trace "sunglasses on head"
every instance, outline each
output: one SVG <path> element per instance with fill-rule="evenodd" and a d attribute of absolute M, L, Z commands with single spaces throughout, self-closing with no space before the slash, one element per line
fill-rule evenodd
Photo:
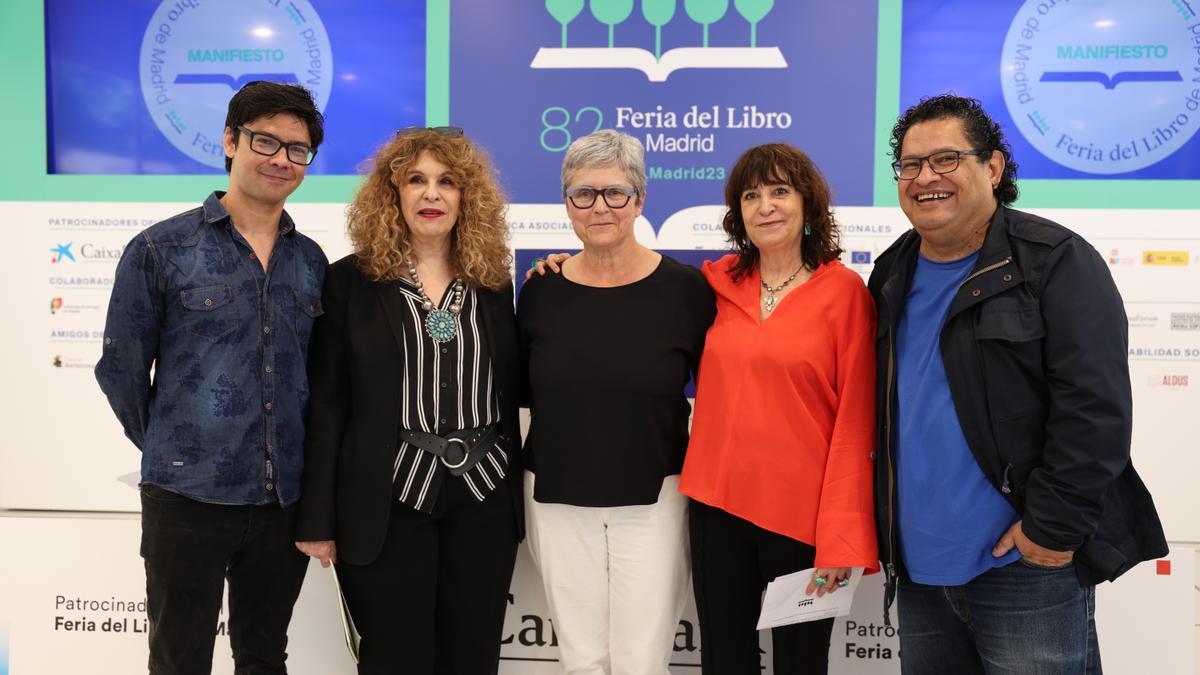
<path fill-rule="evenodd" d="M 427 127 L 415 127 L 406 127 L 398 130 L 394 133 L 398 137 L 414 133 L 418 133 L 424 131 L 431 131 L 440 134 L 450 136 L 464 136 L 464 131 L 461 127 L 449 126 Z"/>

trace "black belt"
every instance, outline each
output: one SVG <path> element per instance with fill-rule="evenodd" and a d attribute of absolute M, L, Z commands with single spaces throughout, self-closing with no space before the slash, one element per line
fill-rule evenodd
<path fill-rule="evenodd" d="M 492 424 L 484 427 L 458 430 L 448 433 L 445 437 L 423 432 L 404 429 L 399 430 L 399 439 L 438 457 L 452 475 L 459 476 L 473 468 L 488 452 L 499 435 L 499 424 Z"/>

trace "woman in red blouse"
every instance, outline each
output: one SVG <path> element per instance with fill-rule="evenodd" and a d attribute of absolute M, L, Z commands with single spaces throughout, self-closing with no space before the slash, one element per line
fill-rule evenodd
<path fill-rule="evenodd" d="M 724 192 L 728 209 L 722 224 L 736 251 L 702 268 L 717 297 L 717 318 L 709 331 L 700 365 L 692 432 L 679 489 L 693 499 L 689 519 L 695 592 L 701 629 L 703 673 L 726 675 L 760 672 L 756 625 L 763 588 L 775 577 L 816 566 L 809 592 L 835 592 L 854 566 L 878 570 L 872 495 L 872 457 L 874 446 L 874 306 L 861 277 L 838 262 L 839 250 L 827 183 L 804 152 L 780 143 L 748 149 L 734 165 Z M 773 628 L 774 673 L 826 673 L 831 619 Z"/>

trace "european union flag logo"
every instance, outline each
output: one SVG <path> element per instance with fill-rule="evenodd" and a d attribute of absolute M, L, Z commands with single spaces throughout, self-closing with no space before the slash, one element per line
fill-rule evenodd
<path fill-rule="evenodd" d="M 851 251 L 851 264 L 871 264 L 871 251 Z"/>

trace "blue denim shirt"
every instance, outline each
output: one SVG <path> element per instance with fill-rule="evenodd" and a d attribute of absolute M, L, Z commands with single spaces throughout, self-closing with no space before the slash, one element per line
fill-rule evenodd
<path fill-rule="evenodd" d="M 117 269 L 105 327 L 103 354 L 95 369 L 97 379 L 128 436 L 142 452 L 142 481 L 200 501 L 222 504 L 290 504 L 299 498 L 304 443 L 303 412 L 308 396 L 306 357 L 313 320 L 323 312 L 319 297 L 328 260 L 317 244 L 299 233 L 284 211 L 267 272 L 236 228 L 215 191 L 200 207 L 156 224 L 136 236 L 125 249 Z"/>

